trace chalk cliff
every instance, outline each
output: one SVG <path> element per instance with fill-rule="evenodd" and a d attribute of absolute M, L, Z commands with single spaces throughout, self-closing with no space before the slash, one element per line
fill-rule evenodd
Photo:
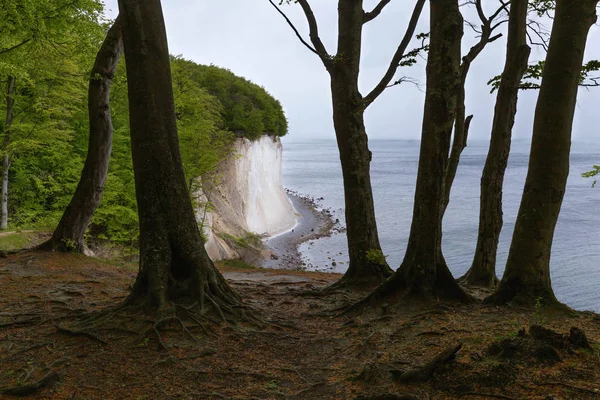
<path fill-rule="evenodd" d="M 197 216 L 199 221 L 204 221 L 204 234 L 207 239 L 206 248 L 212 260 L 235 258 L 240 258 L 250 261 L 266 255 L 260 244 L 260 237 L 273 236 L 291 229 L 296 225 L 298 214 L 284 190 L 282 180 L 282 145 L 279 138 L 265 135 L 253 141 L 243 138 L 236 139 L 233 154 L 218 167 L 217 183 L 210 191 L 205 187 L 206 198 L 210 204 L 208 211 L 200 210 Z"/>

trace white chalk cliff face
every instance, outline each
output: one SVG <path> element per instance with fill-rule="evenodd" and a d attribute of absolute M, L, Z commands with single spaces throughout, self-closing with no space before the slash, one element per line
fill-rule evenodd
<path fill-rule="evenodd" d="M 212 206 L 212 211 L 206 215 L 205 223 L 206 247 L 210 257 L 214 260 L 232 258 L 248 258 L 244 250 L 231 245 L 229 238 L 244 238 L 250 233 L 258 234 L 265 237 L 273 236 L 291 229 L 296 225 L 298 214 L 284 190 L 282 180 L 282 145 L 278 137 L 263 136 L 254 142 L 244 138 L 235 139 L 233 154 L 218 167 L 218 185 L 206 195 Z M 198 214 L 199 221 L 203 218 L 204 212 Z"/>

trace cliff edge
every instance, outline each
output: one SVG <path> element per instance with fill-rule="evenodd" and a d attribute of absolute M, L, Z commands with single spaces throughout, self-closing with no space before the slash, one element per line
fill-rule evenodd
<path fill-rule="evenodd" d="M 198 221 L 202 223 L 206 242 L 206 248 L 209 255 L 213 260 L 228 259 L 243 259 L 249 262 L 268 257 L 269 253 L 262 244 L 262 238 L 270 237 L 292 229 L 297 223 L 299 215 L 283 188 L 282 175 L 282 144 L 278 137 L 264 135 L 254 141 L 244 138 L 237 138 L 234 143 L 232 155 L 222 162 L 218 167 L 214 187 L 208 188 L 204 187 L 204 198 L 208 201 L 209 207 L 201 209 L 197 215 Z"/>

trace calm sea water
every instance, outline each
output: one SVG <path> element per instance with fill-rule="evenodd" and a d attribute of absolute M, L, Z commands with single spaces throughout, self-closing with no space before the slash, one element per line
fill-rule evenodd
<path fill-rule="evenodd" d="M 575 143 L 572 147 L 570 172 L 567 191 L 557 226 L 552 250 L 551 273 L 555 293 L 559 299 L 575 309 L 600 311 L 600 213 L 598 209 L 600 186 L 592 188 L 592 180 L 583 178 L 579 175 L 600 162 L 600 145 L 593 143 Z M 419 148 L 419 141 L 393 140 L 370 140 L 373 157 L 371 172 L 379 234 L 384 253 L 393 269 L 401 263 L 406 248 L 412 214 Z M 448 265 L 456 277 L 463 275 L 471 265 L 477 238 L 479 205 L 479 182 L 488 148 L 488 142 L 472 141 L 463 153 L 443 226 L 443 248 Z M 336 143 L 332 140 L 316 140 L 304 143 L 284 142 L 283 180 L 286 187 L 314 197 L 323 197 L 322 206 L 333 210 L 334 216 L 344 222 L 342 177 Z M 501 278 L 504 268 L 527 170 L 530 142 L 514 141 L 505 180 L 504 193 L 504 225 L 499 247 L 497 273 Z M 346 239 L 342 233 L 334 236 L 303 244 L 300 250 L 307 265 L 314 270 L 344 272 L 348 261 Z"/>

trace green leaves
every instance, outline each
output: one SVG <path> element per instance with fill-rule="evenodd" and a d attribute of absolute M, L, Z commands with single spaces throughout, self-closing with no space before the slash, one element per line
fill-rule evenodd
<path fill-rule="evenodd" d="M 522 80 L 519 86 L 519 89 L 524 90 L 539 89 L 544 69 L 545 61 L 538 61 L 537 63 L 529 65 L 526 70 Z M 592 76 L 592 73 L 600 71 L 600 61 L 596 60 L 592 60 L 583 65 L 580 77 L 580 85 L 589 87 L 592 86 L 600 86 L 600 76 Z M 488 81 L 488 85 L 492 87 L 490 93 L 492 93 L 498 89 L 502 76 L 498 75 Z"/>
<path fill-rule="evenodd" d="M 239 134 L 252 140 L 257 138 L 266 133 L 278 136 L 284 136 L 288 130 L 287 120 L 280 103 L 275 99 L 263 88 L 243 78 L 236 76 L 229 70 L 213 66 L 197 65 L 180 57 L 172 59 L 172 64 L 181 69 L 185 68 L 188 70 L 189 78 L 218 100 L 222 108 L 223 127 L 228 130 Z"/>
<path fill-rule="evenodd" d="M 596 165 L 594 165 L 592 169 L 592 170 L 582 173 L 581 176 L 584 178 L 590 178 L 598 176 L 600 173 L 600 166 Z M 596 184 L 597 180 L 595 178 L 592 183 L 592 187 L 594 187 Z"/>
<path fill-rule="evenodd" d="M 9 156 L 12 163 L 9 175 L 9 214 L 11 224 L 53 228 L 69 202 L 79 180 L 89 141 L 87 93 L 90 77 L 89 71 L 108 27 L 102 16 L 102 3 L 98 0 L 4 0 L 0 6 L 0 83 L 10 77 L 16 78 L 14 117 L 9 140 L 1 150 Z M 256 138 L 267 132 L 280 136 L 287 133 L 287 121 L 280 104 L 262 88 L 226 70 L 212 66 L 201 66 L 180 57 L 172 57 L 172 76 L 181 152 L 191 197 L 208 191 L 220 181 L 215 173 L 218 166 L 232 151 L 236 131 L 249 138 Z M 111 111 L 114 129 L 111 161 L 101 203 L 90 225 L 91 236 L 132 244 L 138 239 L 138 217 L 130 145 L 126 69 L 121 62 L 113 80 L 111 95 Z M 5 132 L 3 124 L 7 102 L 0 101 L 0 134 Z M 194 200 L 198 208 L 206 206 L 199 198 Z"/>

